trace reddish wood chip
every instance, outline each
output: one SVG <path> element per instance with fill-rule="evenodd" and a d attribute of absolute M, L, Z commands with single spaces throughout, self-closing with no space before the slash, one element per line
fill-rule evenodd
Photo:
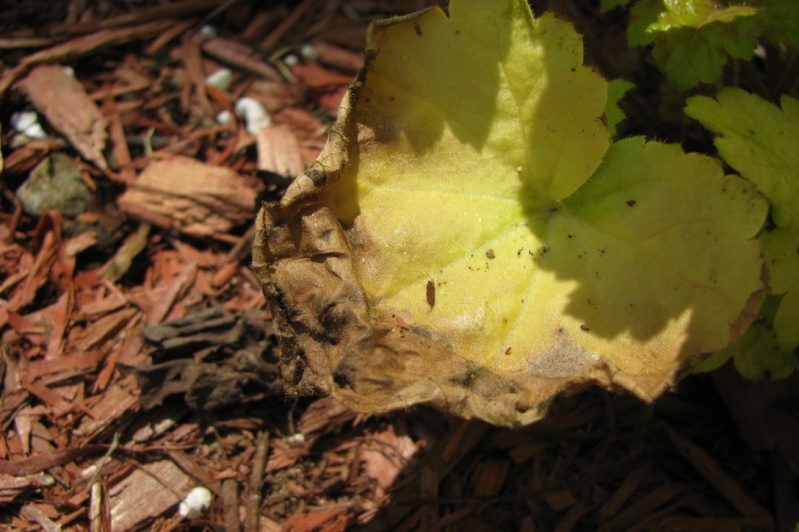
<path fill-rule="evenodd" d="M 350 508 L 343 506 L 333 507 L 303 514 L 298 514 L 291 517 L 283 524 L 283 530 L 287 532 L 302 532 L 343 530 L 347 528 L 348 520 L 348 516 Z"/>
<path fill-rule="evenodd" d="M 206 41 L 202 44 L 202 50 L 209 55 L 227 64 L 255 74 L 271 80 L 280 80 L 281 78 L 274 68 L 260 59 L 253 49 L 246 45 L 231 40 L 220 38 L 213 38 Z"/>
<path fill-rule="evenodd" d="M 87 94 L 82 84 L 72 76 L 68 74 L 62 66 L 54 65 L 52 66 L 41 66 L 32 71 L 19 85 L 39 111 L 46 116 L 51 125 L 67 138 L 73 146 L 81 155 L 101 169 L 107 169 L 107 164 L 103 156 L 107 135 L 106 129 L 108 124 L 95 103 Z"/>
<path fill-rule="evenodd" d="M 232 227 L 252 219 L 257 193 L 242 177 L 230 169 L 207 165 L 189 158 L 177 156 L 168 160 L 154 162 L 144 170 L 135 183 L 118 199 L 122 210 L 136 219 L 165 228 L 175 229 L 194 236 L 206 236 L 229 231 Z"/>
<path fill-rule="evenodd" d="M 302 84 L 311 89 L 317 89 L 341 85 L 347 85 L 352 82 L 352 75 L 343 75 L 329 70 L 321 66 L 317 63 L 299 63 L 292 67 L 293 74 L 297 76 Z"/>
<path fill-rule="evenodd" d="M 47 475 L 38 475 L 14 476 L 0 473 L 0 502 L 5 503 L 11 502 L 15 498 L 32 489 L 36 489 L 51 486 L 55 482 L 51 476 Z"/>
<path fill-rule="evenodd" d="M 510 460 L 490 458 L 483 461 L 479 464 L 473 477 L 473 490 L 475 495 L 480 496 L 487 496 L 494 495 L 500 492 L 510 469 Z"/>
<path fill-rule="evenodd" d="M 138 406 L 138 398 L 130 393 L 116 382 L 108 388 L 96 404 L 91 405 L 90 411 L 92 415 L 83 418 L 79 426 L 72 433 L 79 438 L 91 439 L 114 423 L 117 420 Z"/>
<path fill-rule="evenodd" d="M 305 169 L 305 163 L 303 159 L 297 137 L 291 129 L 281 126 L 273 126 L 259 129 L 256 135 L 258 154 L 258 169 L 269 171 L 289 177 L 294 177 L 302 173 Z"/>
<path fill-rule="evenodd" d="M 364 60 L 364 54 L 360 52 L 354 52 L 323 41 L 314 42 L 314 47 L 319 57 L 319 61 L 326 64 L 343 70 L 349 72 L 356 73 L 363 66 Z"/>
<path fill-rule="evenodd" d="M 0 475 L 10 475 L 17 476 L 32 475 L 61 464 L 75 460 L 86 455 L 106 450 L 108 446 L 98 445 L 86 445 L 82 447 L 76 447 L 65 449 L 59 449 L 43 453 L 26 458 L 14 461 L 4 461 L 0 460 Z"/>
<path fill-rule="evenodd" d="M 419 448 L 418 444 L 409 436 L 405 434 L 396 434 L 394 426 L 389 425 L 386 430 L 375 434 L 365 443 L 360 455 L 366 475 L 376 480 L 381 487 L 386 490 L 391 487 L 396 479 L 409 464 Z"/>
<path fill-rule="evenodd" d="M 109 491 L 112 520 L 112 530 L 130 530 L 143 521 L 158 517 L 177 505 L 196 484 L 192 478 L 184 472 L 170 460 L 163 460 L 143 465 L 129 476 L 114 486 Z"/>

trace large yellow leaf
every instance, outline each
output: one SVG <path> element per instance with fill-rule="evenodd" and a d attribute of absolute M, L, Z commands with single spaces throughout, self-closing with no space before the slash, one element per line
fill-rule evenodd
<path fill-rule="evenodd" d="M 547 15 L 535 21 L 523 0 L 452 0 L 449 16 L 437 9 L 372 24 L 366 67 L 345 99 L 335 129 L 317 162 L 294 182 L 280 203 L 265 205 L 258 219 L 253 265 L 272 304 L 281 341 L 284 373 L 291 390 L 325 390 L 353 408 L 372 413 L 422 403 L 503 424 L 527 423 L 539 418 L 556 392 L 593 383 L 625 388 L 650 401 L 674 383 L 677 376 L 706 354 L 726 346 L 747 328 L 763 297 L 760 250 L 753 237 L 765 220 L 767 205 L 743 179 L 724 175 L 718 163 L 704 156 L 683 154 L 681 148 L 632 138 L 610 145 L 603 117 L 608 83 L 583 64 L 581 39 L 568 24 Z"/>

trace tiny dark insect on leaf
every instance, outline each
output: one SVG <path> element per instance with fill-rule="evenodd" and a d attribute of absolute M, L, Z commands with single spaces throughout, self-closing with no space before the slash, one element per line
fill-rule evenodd
<path fill-rule="evenodd" d="M 415 31 L 417 35 L 421 36 L 422 35 L 422 31 L 419 25 L 420 24 L 414 24 L 414 31 Z"/>
<path fill-rule="evenodd" d="M 490 259 L 494 259 L 495 258 L 495 254 L 493 249 L 488 249 L 486 252 L 486 257 Z"/>
<path fill-rule="evenodd" d="M 589 331 L 590 329 L 588 325 L 586 324 L 581 324 L 580 327 L 581 330 L 584 331 Z"/>
<path fill-rule="evenodd" d="M 435 284 L 432 280 L 428 280 L 426 287 L 426 298 L 427 302 L 431 309 L 435 306 Z"/>

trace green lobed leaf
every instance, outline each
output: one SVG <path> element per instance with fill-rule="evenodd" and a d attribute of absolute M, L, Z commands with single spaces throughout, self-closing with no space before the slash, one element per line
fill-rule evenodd
<path fill-rule="evenodd" d="M 701 83 L 712 83 L 720 76 L 729 56 L 746 60 L 752 56 L 761 33 L 760 20 L 761 8 L 744 5 L 737 5 L 722 7 L 712 0 L 641 0 L 633 6 L 631 12 L 633 19 L 630 24 L 628 37 L 631 46 L 654 45 L 653 56 L 658 65 L 680 89 L 687 89 Z"/>
<path fill-rule="evenodd" d="M 777 339 L 774 324 L 774 318 L 780 306 L 781 296 L 767 295 L 758 318 L 740 340 L 728 348 L 713 354 L 710 358 L 703 361 L 694 369 L 698 372 L 707 372 L 718 368 L 731 359 L 739 373 L 748 379 L 757 381 L 786 378 L 799 367 L 799 362 L 793 352 L 784 348 Z"/>
<path fill-rule="evenodd" d="M 780 109 L 759 97 L 738 89 L 729 88 L 720 92 L 715 100 L 705 97 L 689 98 L 686 114 L 698 120 L 706 127 L 720 135 L 715 142 L 721 156 L 727 163 L 755 185 L 771 204 L 771 216 L 773 223 L 760 237 L 770 274 L 770 292 L 783 297 L 772 321 L 768 316 L 764 318 L 769 324 L 773 321 L 775 337 L 782 351 L 781 359 L 794 361 L 786 367 L 793 368 L 796 364 L 793 354 L 799 346 L 799 273 L 799 149 L 799 101 L 787 96 L 782 97 Z M 768 342 L 764 342 L 764 364 L 772 366 L 773 357 L 768 356 Z M 783 375 L 779 368 L 767 367 L 771 375 Z M 750 374 L 756 372 L 749 362 Z"/>
<path fill-rule="evenodd" d="M 795 0 L 764 0 L 765 10 L 762 17 L 763 33 L 768 40 L 774 44 L 786 43 L 796 49 L 799 49 L 799 3 Z"/>

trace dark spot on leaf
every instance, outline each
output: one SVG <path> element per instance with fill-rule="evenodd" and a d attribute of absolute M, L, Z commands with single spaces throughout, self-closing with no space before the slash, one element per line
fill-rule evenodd
<path fill-rule="evenodd" d="M 432 280 L 428 280 L 426 287 L 426 300 L 431 309 L 435 306 L 435 284 Z"/>
<path fill-rule="evenodd" d="M 469 367 L 460 377 L 456 377 L 451 380 L 456 383 L 467 389 L 472 387 L 474 383 L 480 376 L 481 370 L 478 368 L 473 367 Z"/>
<path fill-rule="evenodd" d="M 333 378 L 334 382 L 338 387 L 346 389 L 352 389 L 352 384 L 348 376 L 344 373 L 334 373 Z"/>
<path fill-rule="evenodd" d="M 633 207 L 636 203 L 636 201 L 631 199 L 632 200 L 627 200 L 626 203 L 628 206 Z"/>
<path fill-rule="evenodd" d="M 770 232 L 776 229 L 777 227 L 774 221 L 773 216 L 772 207 L 770 206 L 766 220 L 764 225 L 764 229 L 766 232 Z"/>
<path fill-rule="evenodd" d="M 311 179 L 313 183 L 317 185 L 321 185 L 325 183 L 326 177 L 326 173 L 323 171 L 316 168 L 311 168 L 306 171 L 306 175 Z"/>
<path fill-rule="evenodd" d="M 490 259 L 494 259 L 495 257 L 495 255 L 493 249 L 488 249 L 486 252 L 486 257 Z"/>
<path fill-rule="evenodd" d="M 504 352 L 505 355 L 510 355 L 512 348 L 509 346 Z"/>
<path fill-rule="evenodd" d="M 422 35 L 422 31 L 418 23 L 415 23 L 414 26 L 414 30 L 418 36 L 420 36 Z"/>
<path fill-rule="evenodd" d="M 586 324 L 581 324 L 580 327 L 581 330 L 584 331 L 589 331 L 590 329 L 588 325 Z"/>

